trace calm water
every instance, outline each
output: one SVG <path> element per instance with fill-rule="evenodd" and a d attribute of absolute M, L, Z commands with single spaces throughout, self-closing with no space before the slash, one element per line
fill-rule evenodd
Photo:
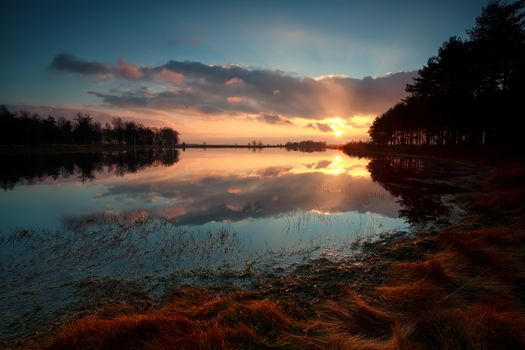
<path fill-rule="evenodd" d="M 208 285 L 234 279 L 236 284 L 249 283 L 249 277 L 257 274 L 280 273 L 310 259 L 319 258 L 338 259 L 352 252 L 352 243 L 357 240 L 372 239 L 381 233 L 396 230 L 408 231 L 414 223 L 410 214 L 420 203 L 410 207 L 399 191 L 403 186 L 393 181 L 381 181 L 397 173 L 387 168 L 405 168 L 392 160 L 374 160 L 350 157 L 338 151 L 307 153 L 271 149 L 255 152 L 245 149 L 191 149 L 184 152 L 140 152 L 7 158 L 1 181 L 0 206 L 0 326 L 3 340 L 29 331 L 57 313 L 97 298 L 117 297 L 133 290 L 155 295 L 184 284 Z M 415 200 L 425 200 L 420 192 Z M 385 170 L 372 175 L 374 169 Z"/>

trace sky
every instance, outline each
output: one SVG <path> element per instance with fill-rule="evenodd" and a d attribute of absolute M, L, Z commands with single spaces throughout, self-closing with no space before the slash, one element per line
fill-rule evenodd
<path fill-rule="evenodd" d="M 454 35 L 466 38 L 465 30 L 472 27 L 486 1 L 391 1 L 387 0 L 353 1 L 55 1 L 19 1 L 3 4 L 0 18 L 0 102 L 14 109 L 70 117 L 77 111 L 87 111 L 103 124 L 116 116 L 132 119 L 151 126 L 170 126 L 178 130 L 185 142 L 240 143 L 255 139 L 267 143 L 312 139 L 336 143 L 367 139 L 366 131 L 373 119 L 405 96 L 404 88 L 445 40 Z"/>

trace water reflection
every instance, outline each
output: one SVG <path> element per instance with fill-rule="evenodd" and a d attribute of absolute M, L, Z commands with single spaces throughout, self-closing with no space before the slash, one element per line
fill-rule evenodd
<path fill-rule="evenodd" d="M 409 230 L 411 224 L 425 224 L 449 212 L 441 198 L 442 194 L 461 190 L 440 181 L 452 171 L 441 164 L 391 157 L 360 158 L 347 156 L 337 151 L 306 153 L 266 150 L 254 154 L 249 150 L 186 150 L 180 160 L 177 151 L 151 151 L 55 156 L 39 156 L 33 159 L 12 157 L 7 163 L 9 169 L 1 174 L 5 191 L 0 193 L 0 289 L 6 292 L 0 295 L 0 339 L 22 333 L 17 320 L 33 328 L 59 310 L 65 310 L 76 303 L 100 297 L 117 297 L 126 283 L 151 294 L 186 283 L 197 284 L 224 283 L 225 278 L 235 277 L 236 283 L 249 283 L 249 276 L 274 271 L 277 267 L 287 270 L 307 259 L 322 257 L 337 259 L 352 252 L 354 241 L 362 239 L 372 239 L 382 232 L 393 230 Z M 46 305 L 46 310 L 35 312 L 35 304 Z"/>
<path fill-rule="evenodd" d="M 248 218 L 263 218 L 274 217 L 284 213 L 299 211 L 305 212 L 312 211 L 334 214 L 355 211 L 362 213 L 369 211 L 395 218 L 399 208 L 391 196 L 367 177 L 354 176 L 347 174 L 336 176 L 326 176 L 324 172 L 330 168 L 313 168 L 307 173 L 301 168 L 274 167 L 257 170 L 252 174 L 223 176 L 215 175 L 193 176 L 191 181 L 177 176 L 157 180 L 143 179 L 108 186 L 100 198 L 118 196 L 140 201 L 154 200 L 163 204 L 147 209 L 150 215 L 161 216 L 183 225 L 197 225 L 209 222 L 238 221 Z"/>
<path fill-rule="evenodd" d="M 402 205 L 398 215 L 413 225 L 424 225 L 445 220 L 450 213 L 451 206 L 443 200 L 449 195 L 466 192 L 464 188 L 450 183 L 453 178 L 463 175 L 470 171 L 464 163 L 460 166 L 432 160 L 392 156 L 373 157 L 367 167 L 371 175 L 372 180 L 378 183 L 391 194 L 399 198 L 398 204 Z"/>
<path fill-rule="evenodd" d="M 16 184 L 35 184 L 49 179 L 53 180 L 66 179 L 73 176 L 83 182 L 95 180 L 98 174 L 105 172 L 118 176 L 122 176 L 128 173 L 134 173 L 147 167 L 160 165 L 169 166 L 179 161 L 179 150 L 131 150 L 129 151 L 93 153 L 55 154 L 20 155 L 3 155 L 0 159 L 3 169 L 0 173 L 0 187 L 5 190 L 13 190 Z"/>

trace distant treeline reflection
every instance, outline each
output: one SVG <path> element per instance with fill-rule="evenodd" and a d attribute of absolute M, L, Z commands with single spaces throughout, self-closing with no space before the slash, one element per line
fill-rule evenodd
<path fill-rule="evenodd" d="M 28 184 L 41 182 L 47 179 L 62 179 L 76 176 L 81 182 L 95 180 L 96 174 L 105 171 L 118 176 L 122 176 L 128 173 L 134 173 L 152 166 L 169 166 L 179 161 L 179 151 L 172 149 L 157 149 L 153 150 L 130 150 L 118 152 L 85 153 L 73 154 L 54 154 L 20 155 L 3 156 L 0 158 L 3 165 L 3 170 L 0 174 L 0 187 L 5 190 L 12 190 L 16 184 Z"/>
<path fill-rule="evenodd" d="M 367 167 L 372 180 L 380 185 L 397 198 L 401 208 L 398 215 L 413 225 L 423 225 L 445 219 L 449 214 L 449 208 L 442 199 L 444 195 L 464 192 L 462 188 L 452 185 L 450 180 L 465 173 L 469 169 L 463 169 L 456 166 L 452 168 L 446 164 L 422 159 L 394 156 L 369 156 L 370 161 Z M 75 176 L 78 181 L 93 181 L 98 174 L 107 173 L 119 176 L 140 171 L 152 166 L 169 166 L 179 161 L 179 151 L 172 149 L 149 150 L 130 150 L 119 152 L 112 152 L 69 154 L 24 155 L 2 156 L 1 160 L 5 170 L 0 173 L 0 186 L 5 190 L 11 190 L 18 184 L 29 184 L 41 182 L 47 179 L 63 179 Z M 349 153 L 349 156 L 354 157 L 359 155 Z"/>

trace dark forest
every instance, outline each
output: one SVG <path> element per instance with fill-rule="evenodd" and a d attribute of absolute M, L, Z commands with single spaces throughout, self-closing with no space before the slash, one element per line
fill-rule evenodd
<path fill-rule="evenodd" d="M 523 140 L 519 126 L 523 117 L 522 99 L 525 91 L 523 85 L 525 74 L 525 49 L 524 0 L 508 4 L 491 0 L 476 20 L 475 27 L 467 31 L 468 39 L 464 40 L 458 37 L 452 37 L 441 45 L 437 55 L 430 58 L 425 66 L 418 71 L 418 77 L 406 87 L 407 97 L 374 120 L 369 132 L 372 142 L 379 145 L 458 145 L 508 147 L 523 145 Z"/>

